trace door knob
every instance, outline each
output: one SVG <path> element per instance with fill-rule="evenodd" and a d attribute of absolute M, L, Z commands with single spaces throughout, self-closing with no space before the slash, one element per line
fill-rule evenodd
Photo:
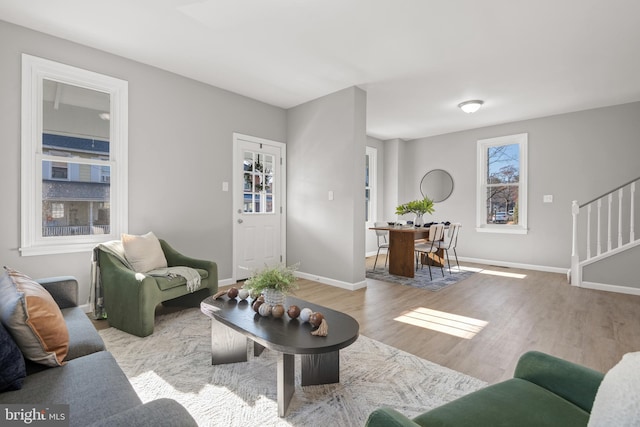
<path fill-rule="evenodd" d="M 242 219 L 238 219 L 237 221 L 240 225 L 241 223 L 242 225 L 243 221 Z"/>

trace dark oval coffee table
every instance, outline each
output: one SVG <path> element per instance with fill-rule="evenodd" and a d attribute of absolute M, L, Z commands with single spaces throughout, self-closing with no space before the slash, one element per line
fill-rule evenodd
<path fill-rule="evenodd" d="M 295 389 L 294 384 L 294 355 L 298 354 L 301 358 L 301 386 L 334 383 L 339 382 L 339 350 L 348 346 L 357 340 L 359 333 L 359 323 L 349 315 L 312 303 L 289 296 L 286 300 L 285 307 L 296 305 L 302 309 L 306 307 L 323 314 L 329 327 L 329 334 L 325 337 L 311 336 L 311 331 L 315 329 L 310 323 L 288 318 L 287 313 L 281 318 L 263 317 L 253 311 L 249 300 L 241 301 L 224 296 L 217 299 L 207 298 L 201 302 L 201 311 L 212 319 L 212 364 L 221 364 L 247 361 L 247 347 L 253 344 L 254 356 L 260 355 L 265 348 L 278 352 L 277 385 L 278 415 L 284 417 Z"/>

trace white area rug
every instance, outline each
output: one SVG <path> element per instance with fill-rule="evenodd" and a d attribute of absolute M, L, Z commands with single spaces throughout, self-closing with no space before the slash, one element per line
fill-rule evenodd
<path fill-rule="evenodd" d="M 210 319 L 197 309 L 189 309 L 179 312 L 161 316 L 156 319 L 154 334 L 143 339 L 112 328 L 99 331 L 108 349 L 116 358 L 143 402 L 166 396 L 179 401 L 202 426 L 363 426 L 370 412 L 383 405 L 390 406 L 411 417 L 485 386 L 484 382 L 417 357 L 361 335 L 355 343 L 340 352 L 340 383 L 320 386 L 300 386 L 299 358 L 296 356 L 296 389 L 285 418 L 277 417 L 276 376 L 277 354 L 266 349 L 260 357 L 250 357 L 249 362 L 211 366 Z"/>

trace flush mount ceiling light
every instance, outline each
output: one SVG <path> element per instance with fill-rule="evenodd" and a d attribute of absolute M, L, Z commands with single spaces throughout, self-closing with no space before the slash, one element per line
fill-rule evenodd
<path fill-rule="evenodd" d="M 473 113 L 479 110 L 480 108 L 484 103 L 484 101 L 480 100 L 470 100 L 458 104 L 459 108 L 466 113 Z"/>

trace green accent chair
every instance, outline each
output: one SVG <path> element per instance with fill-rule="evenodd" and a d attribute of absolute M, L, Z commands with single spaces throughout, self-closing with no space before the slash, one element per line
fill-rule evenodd
<path fill-rule="evenodd" d="M 393 409 L 383 407 L 371 413 L 366 423 L 368 427 L 418 426 L 495 427 L 532 427 L 555 426 L 570 427 L 587 425 L 598 388 L 604 377 L 602 373 L 543 353 L 532 351 L 521 356 L 512 379 L 481 389 L 410 419 Z"/>
<path fill-rule="evenodd" d="M 108 322 L 110 326 L 140 337 L 144 337 L 152 334 L 154 329 L 155 315 L 155 310 L 158 304 L 162 303 L 169 306 L 192 307 L 199 307 L 202 300 L 216 293 L 218 289 L 218 281 L 217 264 L 213 262 L 191 258 L 181 254 L 171 247 L 166 241 L 159 239 L 163 251 L 169 267 L 178 266 L 187 266 L 197 270 L 201 278 L 201 285 L 199 289 L 192 293 L 187 289 L 186 280 L 182 277 L 156 277 L 137 273 L 129 268 L 120 260 L 110 253 L 100 250 L 99 254 L 100 276 Z"/>

